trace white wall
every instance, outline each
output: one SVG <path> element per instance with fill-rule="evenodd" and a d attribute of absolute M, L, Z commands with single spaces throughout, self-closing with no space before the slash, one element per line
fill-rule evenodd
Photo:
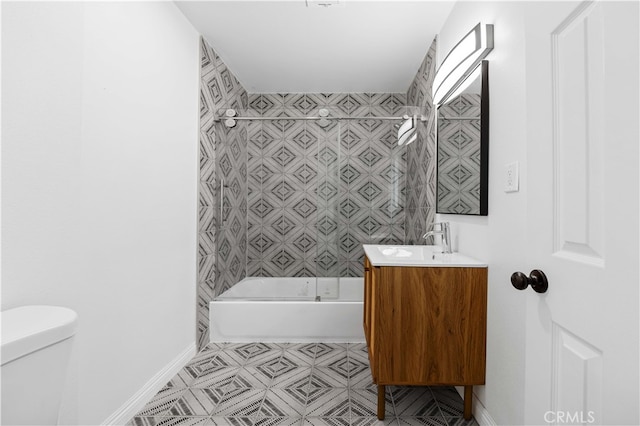
<path fill-rule="evenodd" d="M 485 217 L 438 215 L 437 221 L 451 221 L 454 250 L 485 260 L 489 265 L 487 360 L 486 386 L 473 388 L 475 393 L 497 424 L 524 424 L 524 396 L 525 322 L 526 296 L 511 287 L 510 274 L 524 267 L 525 253 L 523 245 L 526 241 L 526 103 L 525 36 L 521 2 L 458 2 L 439 34 L 438 43 L 438 65 L 457 41 L 479 22 L 494 24 L 495 48 L 489 56 L 490 120 L 489 215 Z M 513 161 L 520 161 L 520 192 L 506 194 L 503 190 L 502 173 L 504 165 Z"/>
<path fill-rule="evenodd" d="M 2 310 L 25 304 L 52 304 L 68 306 L 79 313 L 71 378 L 64 400 L 63 423 L 99 424 L 117 410 L 160 370 L 195 343 L 199 61 L 198 35 L 172 2 L 113 3 L 2 2 Z"/>

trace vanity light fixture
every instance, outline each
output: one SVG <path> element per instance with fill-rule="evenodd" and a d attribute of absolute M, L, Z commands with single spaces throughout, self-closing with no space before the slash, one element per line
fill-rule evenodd
<path fill-rule="evenodd" d="M 473 85 L 478 85 L 477 89 L 475 89 L 477 93 L 481 92 L 480 86 L 482 71 L 482 66 L 480 62 L 475 68 L 465 75 L 468 76 L 463 79 L 443 100 L 445 103 L 449 100 L 454 99 L 461 94 L 467 89 Z"/>
<path fill-rule="evenodd" d="M 468 75 L 476 70 L 481 62 L 494 47 L 493 25 L 479 23 L 461 40 L 454 47 L 445 58 L 436 73 L 433 85 L 433 101 L 434 105 L 439 105 L 459 88 L 460 84 L 468 77 Z"/>

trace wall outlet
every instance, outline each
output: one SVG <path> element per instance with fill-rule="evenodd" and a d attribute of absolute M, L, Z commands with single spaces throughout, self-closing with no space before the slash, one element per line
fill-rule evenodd
<path fill-rule="evenodd" d="M 504 180 L 505 178 L 504 187 L 504 191 L 508 193 L 511 192 L 517 192 L 519 189 L 519 164 L 517 161 L 505 165 L 504 174 Z"/>

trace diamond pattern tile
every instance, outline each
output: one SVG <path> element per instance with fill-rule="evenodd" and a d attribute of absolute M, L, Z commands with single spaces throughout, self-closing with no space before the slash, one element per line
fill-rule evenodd
<path fill-rule="evenodd" d="M 246 388 L 242 389 L 238 389 L 232 392 L 227 393 L 225 396 L 215 408 L 211 414 L 215 416 L 232 417 L 251 417 L 257 415 L 267 391 L 266 389 L 257 389 Z"/>
<path fill-rule="evenodd" d="M 273 388 L 268 390 L 259 412 L 259 416 L 270 417 L 301 417 L 304 412 L 306 404 L 306 398 L 294 392 L 290 392 L 286 389 L 277 388 Z"/>
<path fill-rule="evenodd" d="M 190 387 L 195 388 L 224 388 L 234 381 L 240 369 L 237 367 L 219 367 L 200 376 L 196 380 L 191 383 Z"/>
<path fill-rule="evenodd" d="M 138 414 L 141 417 L 163 414 L 187 391 L 183 388 L 169 388 L 165 387 L 152 398 Z"/>
<path fill-rule="evenodd" d="M 357 195 L 361 198 L 355 202 L 364 202 L 368 206 L 375 200 L 383 193 L 383 189 L 378 185 L 370 180 L 369 180 L 357 188 L 355 195 Z"/>
<path fill-rule="evenodd" d="M 303 362 L 295 362 L 296 367 L 287 369 L 287 371 L 273 378 L 270 388 L 292 389 L 292 393 L 307 393 L 309 386 L 311 366 L 302 366 Z M 288 353 L 289 358 L 292 355 Z M 292 358 L 293 360 L 297 360 L 297 358 Z"/>
<path fill-rule="evenodd" d="M 304 366 L 312 366 L 314 362 L 316 354 L 316 349 L 317 345 L 314 343 L 303 343 L 301 344 L 287 344 L 283 345 L 285 352 L 287 357 L 291 358 L 293 362 L 297 365 Z"/>
<path fill-rule="evenodd" d="M 415 105 L 424 114 L 431 115 L 430 85 L 435 71 L 435 42 L 431 47 L 406 94 L 384 93 L 296 93 L 248 94 L 231 71 L 203 40 L 201 44 L 200 147 L 199 248 L 198 283 L 214 283 L 198 286 L 198 342 L 206 345 L 208 310 L 206 301 L 209 296 L 230 287 L 247 275 L 282 276 L 307 276 L 343 273 L 347 276 L 362 274 L 357 245 L 371 241 L 384 241 L 417 235 L 434 210 L 436 189 L 435 183 L 434 120 L 427 121 L 419 130 L 420 141 L 403 150 L 397 147 L 394 123 L 374 119 L 380 115 L 398 115 L 415 112 L 404 105 Z M 230 107 L 246 115 L 283 117 L 275 120 L 240 122 L 233 130 L 213 121 L 213 114 Z M 361 120 L 322 123 L 287 119 L 316 114 L 320 108 L 328 108 L 331 116 L 363 116 Z M 220 181 L 224 177 L 226 183 L 223 214 L 220 218 Z M 470 166 L 465 164 L 452 174 L 458 180 L 464 177 Z M 466 113 L 474 108 L 467 102 L 460 102 L 455 108 Z M 268 416 L 258 407 L 256 417 L 281 418 L 275 410 Z M 457 137 L 458 147 L 465 142 L 466 133 Z M 338 240 L 346 229 L 351 237 L 347 240 Z M 366 416 L 358 416 L 360 424 L 366 424 Z M 332 414 L 332 418 L 342 419 L 346 416 Z M 473 194 L 473 185 L 464 188 Z M 324 419 L 322 415 L 309 418 Z"/>
<path fill-rule="evenodd" d="M 206 424 L 206 425 L 225 426 L 252 426 L 255 424 L 253 419 L 248 417 L 228 417 L 214 416 L 209 418 Z"/>
<path fill-rule="evenodd" d="M 349 395 L 347 389 L 324 388 L 320 388 L 317 392 L 310 394 L 307 403 L 305 410 L 305 417 L 350 417 L 351 413 L 351 409 L 349 401 Z"/>
<path fill-rule="evenodd" d="M 302 185 L 307 186 L 313 184 L 318 174 L 316 170 L 315 164 L 304 163 L 304 164 L 297 166 L 293 166 L 296 167 L 293 173 L 296 180 Z"/>
<path fill-rule="evenodd" d="M 204 416 L 208 416 L 216 405 L 219 403 L 222 398 L 222 392 L 216 388 L 210 389 L 211 388 L 201 389 L 193 388 L 187 390 L 169 411 L 169 414 L 173 417 Z"/>
<path fill-rule="evenodd" d="M 350 403 L 352 412 L 351 417 L 373 417 L 377 415 L 377 388 L 370 388 L 368 389 L 352 389 L 350 392 Z M 385 417 L 394 417 L 394 411 L 393 402 L 389 391 L 385 396 L 386 403 L 385 406 Z"/>
<path fill-rule="evenodd" d="M 321 366 L 315 365 L 312 372 L 309 385 L 310 389 L 321 388 L 348 388 L 348 375 L 344 374 L 326 366 Z"/>
<path fill-rule="evenodd" d="M 440 414 L 438 405 L 429 387 L 397 387 L 391 391 L 393 399 L 396 413 L 403 416 L 412 417 L 434 417 Z"/>
<path fill-rule="evenodd" d="M 254 343 L 250 344 L 222 344 L 206 347 L 157 394 L 127 425 L 153 426 L 174 424 L 231 425 L 327 425 L 377 425 L 381 424 L 406 425 L 456 425 L 477 426 L 476 420 L 465 421 L 462 417 L 462 400 L 453 387 L 404 387 L 388 386 L 385 397 L 386 420 L 377 422 L 377 387 L 372 384 L 368 366 L 366 345 L 361 343 L 349 344 L 313 343 L 293 344 Z M 170 383 L 182 383 L 194 374 L 198 377 L 189 385 L 180 389 L 171 388 Z"/>

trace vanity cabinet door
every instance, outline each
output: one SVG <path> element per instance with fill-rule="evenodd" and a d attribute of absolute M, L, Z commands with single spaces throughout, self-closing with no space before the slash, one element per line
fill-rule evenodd
<path fill-rule="evenodd" d="M 375 283 L 373 302 L 376 308 L 372 318 L 374 332 L 371 337 L 375 355 L 376 372 L 378 384 L 413 385 L 435 385 L 439 384 L 460 385 L 483 384 L 485 379 L 486 299 L 486 268 L 454 268 L 380 267 L 379 279 Z"/>

